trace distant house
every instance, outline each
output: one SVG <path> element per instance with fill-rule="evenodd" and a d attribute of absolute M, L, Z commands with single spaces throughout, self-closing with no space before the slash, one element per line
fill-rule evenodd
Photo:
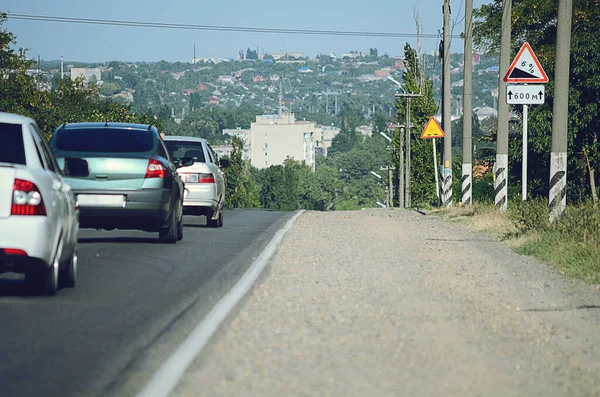
<path fill-rule="evenodd" d="M 253 77 L 253 82 L 256 83 L 261 82 L 265 82 L 266 80 L 266 78 L 260 75 L 257 75 Z"/>
<path fill-rule="evenodd" d="M 219 76 L 219 78 L 217 80 L 218 83 L 227 84 L 233 84 L 234 80 L 234 77 L 230 75 L 226 75 L 222 76 Z"/>
<path fill-rule="evenodd" d="M 209 99 L 209 104 L 214 105 L 219 105 L 219 98 L 214 96 L 211 96 Z"/>
<path fill-rule="evenodd" d="M 198 87 L 197 88 L 198 91 L 203 91 L 208 89 L 208 86 L 203 83 L 200 83 Z"/>
<path fill-rule="evenodd" d="M 298 70 L 301 73 L 313 73 L 313 70 L 307 67 L 303 67 Z"/>
<path fill-rule="evenodd" d="M 496 117 L 498 116 L 498 112 L 493 108 L 489 107 L 478 107 L 474 109 L 473 109 L 479 120 L 480 121 L 492 117 Z"/>
<path fill-rule="evenodd" d="M 390 74 L 389 70 L 382 69 L 375 71 L 375 76 L 380 77 L 386 77 L 390 75 Z"/>
<path fill-rule="evenodd" d="M 486 73 L 499 73 L 499 66 L 492 66 L 486 69 L 485 70 Z"/>

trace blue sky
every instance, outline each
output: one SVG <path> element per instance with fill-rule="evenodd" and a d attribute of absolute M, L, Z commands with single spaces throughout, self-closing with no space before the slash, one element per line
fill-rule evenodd
<path fill-rule="evenodd" d="M 443 23 L 441 11 L 443 0 L 376 0 L 372 1 L 346 0 L 308 0 L 283 2 L 274 0 L 231 0 L 227 1 L 185 0 L 107 0 L 99 1 L 65 0 L 2 0 L 0 11 L 21 14 L 184 24 L 219 25 L 270 28 L 416 33 L 413 11 L 419 2 L 423 32 L 429 34 L 437 34 Z M 405 41 L 415 45 L 413 38 L 351 37 L 179 30 L 87 25 L 47 22 L 14 20 L 10 19 L 2 26 L 17 35 L 17 45 L 29 49 L 28 55 L 33 58 L 39 55 L 44 60 L 59 59 L 62 53 L 67 61 L 101 62 L 114 60 L 129 61 L 189 61 L 193 56 L 193 48 L 195 43 L 197 56 L 236 57 L 240 49 L 263 47 L 267 53 L 284 51 L 305 53 L 310 56 L 334 51 L 338 54 L 355 50 L 368 52 L 369 48 L 377 48 L 380 54 L 401 55 Z M 451 0 L 452 21 L 460 21 L 464 15 L 464 0 Z M 423 39 L 424 50 L 431 52 L 437 48 L 438 39 Z M 452 52 L 462 52 L 463 44 L 461 39 L 453 39 Z M 459 35 L 464 29 L 464 21 L 455 26 L 454 33 Z M 474 0 L 475 8 L 492 0 Z"/>

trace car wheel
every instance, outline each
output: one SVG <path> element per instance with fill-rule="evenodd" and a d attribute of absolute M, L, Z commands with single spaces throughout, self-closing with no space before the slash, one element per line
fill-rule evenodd
<path fill-rule="evenodd" d="M 75 247 L 72 252 L 67 264 L 67 268 L 61 272 L 60 276 L 60 280 L 63 285 L 68 288 L 74 288 L 77 282 L 77 277 L 78 255 L 77 248 Z"/>
<path fill-rule="evenodd" d="M 159 240 L 163 243 L 174 244 L 177 242 L 178 224 L 178 216 L 179 211 L 174 211 L 171 215 L 169 222 L 169 226 L 160 230 L 159 233 Z"/>
<path fill-rule="evenodd" d="M 212 214 L 207 214 L 206 217 L 206 224 L 208 227 L 215 228 L 219 227 L 219 220 L 220 216 L 215 220 L 212 219 Z"/>
<path fill-rule="evenodd" d="M 177 240 L 180 241 L 183 239 L 183 209 L 181 212 L 177 226 Z"/>
<path fill-rule="evenodd" d="M 219 215 L 218 222 L 217 228 L 218 227 L 223 227 L 224 221 L 223 217 L 224 219 L 223 211 L 221 211 Z"/>
<path fill-rule="evenodd" d="M 54 263 L 47 271 L 43 288 L 43 293 L 50 296 L 54 296 L 58 291 L 59 273 L 59 268 L 58 257 Z"/>

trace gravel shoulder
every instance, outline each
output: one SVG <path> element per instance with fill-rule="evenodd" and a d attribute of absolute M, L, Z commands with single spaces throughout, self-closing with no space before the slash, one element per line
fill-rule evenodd
<path fill-rule="evenodd" d="M 269 271 L 188 370 L 172 396 L 366 396 L 440 396 L 588 396 L 600 393 L 600 288 L 565 278 L 536 259 L 517 255 L 511 249 L 480 234 L 475 234 L 458 225 L 410 211 L 374 209 L 354 212 L 306 212 L 298 218 L 271 261 Z"/>

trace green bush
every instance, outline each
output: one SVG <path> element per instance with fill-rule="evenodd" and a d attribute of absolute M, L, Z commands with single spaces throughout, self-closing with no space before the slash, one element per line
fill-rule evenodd
<path fill-rule="evenodd" d="M 559 234 L 563 239 L 567 239 L 596 249 L 600 248 L 600 209 L 591 203 L 587 203 L 580 206 L 568 206 L 563 216 L 553 222 L 550 229 L 555 233 Z"/>
<path fill-rule="evenodd" d="M 547 200 L 539 198 L 537 199 L 531 199 L 527 201 L 516 201 L 509 203 L 509 208 L 507 212 L 507 216 L 515 225 L 519 231 L 519 234 L 524 234 L 533 230 L 541 231 L 546 230 L 549 225 L 548 207 Z"/>

